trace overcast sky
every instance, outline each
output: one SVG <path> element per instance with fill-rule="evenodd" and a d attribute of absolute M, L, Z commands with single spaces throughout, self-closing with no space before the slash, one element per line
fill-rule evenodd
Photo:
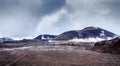
<path fill-rule="evenodd" d="M 79 30 L 89 26 L 101 27 L 102 28 L 110 31 L 119 35 L 120 35 L 120 0 L 0 0 L 0 37 L 20 38 L 31 38 L 37 36 L 41 34 L 59 34 L 65 31 L 72 30 Z"/>

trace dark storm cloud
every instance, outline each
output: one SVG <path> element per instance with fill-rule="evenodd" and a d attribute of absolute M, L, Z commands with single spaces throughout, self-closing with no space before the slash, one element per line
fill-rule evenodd
<path fill-rule="evenodd" d="M 3 11 L 1 10 L 6 11 L 4 9 L 8 10 L 12 10 L 12 7 L 14 11 L 17 7 L 18 10 L 19 8 L 25 10 L 23 9 L 27 8 L 26 11 L 28 9 L 32 11 L 30 11 L 32 15 L 33 14 L 35 16 L 42 16 L 47 14 L 47 15 L 55 11 L 60 9 L 65 3 L 65 0 L 24 0 L 26 1 L 22 0 L 0 0 L 0 10 Z"/>
<path fill-rule="evenodd" d="M 0 0 L 0 36 L 15 37 L 24 37 L 29 36 L 34 34 L 34 30 L 36 29 L 38 23 L 40 23 L 40 20 L 46 15 L 52 14 L 53 13 L 61 9 L 65 4 L 65 0 Z"/>
<path fill-rule="evenodd" d="M 115 17 L 120 17 L 119 13 L 120 11 L 120 0 L 103 0 L 105 1 L 101 2 L 101 7 L 104 8 L 108 8 L 110 10 L 110 14 L 109 12 L 108 16 Z"/>
<path fill-rule="evenodd" d="M 65 6 L 65 0 L 43 0 L 42 2 L 42 6 L 39 8 L 38 9 L 36 13 L 37 14 L 42 13 L 39 15 L 41 15 L 48 14 L 46 15 L 50 14 L 50 13 L 60 9 L 64 4 Z"/>
<path fill-rule="evenodd" d="M 115 17 L 115 19 L 119 19 L 120 17 L 120 13 L 119 15 L 120 11 L 120 0 L 116 0 L 118 1 L 113 1 L 113 4 L 112 2 L 108 5 L 110 5 L 109 9 L 110 7 L 112 11 L 111 12 L 111 16 Z"/>

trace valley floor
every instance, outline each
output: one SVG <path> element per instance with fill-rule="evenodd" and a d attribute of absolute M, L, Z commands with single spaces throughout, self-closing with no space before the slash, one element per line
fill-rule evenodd
<path fill-rule="evenodd" d="M 95 52 L 87 49 L 86 51 L 86 47 L 80 46 L 56 46 L 42 45 L 44 46 L 40 45 L 36 45 L 38 46 L 28 46 L 16 48 L 4 48 L 0 49 L 0 66 L 120 66 L 120 55 L 116 55 L 103 53 Z"/>

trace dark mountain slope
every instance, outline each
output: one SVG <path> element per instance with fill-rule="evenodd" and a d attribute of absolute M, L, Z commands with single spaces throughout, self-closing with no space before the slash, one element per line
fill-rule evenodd
<path fill-rule="evenodd" d="M 59 40 L 70 40 L 76 38 L 80 39 L 91 38 L 99 38 L 106 39 L 110 37 L 112 38 L 113 37 L 117 36 L 117 35 L 113 33 L 108 31 L 101 28 L 95 27 L 87 27 L 81 30 L 74 30 L 65 32 L 59 35 L 54 39 Z"/>

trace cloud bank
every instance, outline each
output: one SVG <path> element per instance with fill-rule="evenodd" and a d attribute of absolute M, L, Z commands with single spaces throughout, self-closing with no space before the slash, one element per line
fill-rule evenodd
<path fill-rule="evenodd" d="M 60 1 L 53 0 L 47 1 L 49 0 L 0 0 L 0 35 L 4 37 L 4 36 L 9 37 L 20 37 L 20 38 L 29 36 L 33 36 L 35 32 L 35 30 L 38 24 L 42 20 L 45 15 L 48 15 L 53 13 L 57 11 L 65 4 L 65 0 L 58 0 Z"/>
<path fill-rule="evenodd" d="M 118 0 L 0 0 L 0 35 L 1 37 L 5 36 L 14 38 L 33 37 L 34 37 L 40 34 L 59 34 L 62 32 L 70 30 L 78 30 L 88 26 L 94 26 L 103 28 L 113 32 L 119 35 L 120 35 L 120 30 L 119 32 L 120 24 L 120 14 L 119 16 L 120 8 L 120 1 Z"/>

